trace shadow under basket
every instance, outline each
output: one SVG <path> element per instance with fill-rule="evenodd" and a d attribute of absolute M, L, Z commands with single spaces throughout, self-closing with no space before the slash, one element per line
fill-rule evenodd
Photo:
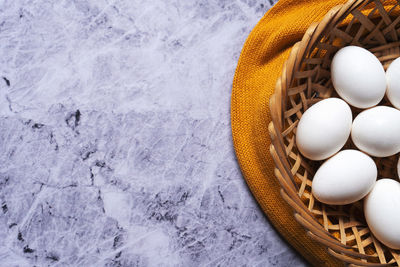
<path fill-rule="evenodd" d="M 379 242 L 371 233 L 365 221 L 363 212 L 362 201 L 343 206 L 325 205 L 316 200 L 311 193 L 312 181 L 314 175 L 322 162 L 308 160 L 301 155 L 297 149 L 295 141 L 296 128 L 303 113 L 313 104 L 325 98 L 332 97 L 338 97 L 332 86 L 330 71 L 331 60 L 336 52 L 342 47 L 349 45 L 360 46 L 367 49 L 376 55 L 386 69 L 393 60 L 400 56 L 400 1 L 360 1 L 350 0 L 346 4 L 337 6 L 330 10 L 321 22 L 312 24 L 306 32 L 302 40 L 295 44 L 288 59 L 285 63 L 280 77 L 277 82 L 275 92 L 270 101 L 272 121 L 268 127 L 272 142 L 270 149 L 271 154 L 275 162 L 275 175 L 282 187 L 281 192 L 282 196 L 294 210 L 294 216 L 299 223 L 304 226 L 310 236 L 327 248 L 330 254 L 353 266 L 400 266 L 400 251 L 391 249 Z M 378 168 L 378 177 L 397 178 L 397 160 L 399 155 L 385 158 L 374 158 Z M 361 110 L 352 107 L 353 119 Z M 355 148 L 354 144 L 349 141 L 344 148 Z M 385 98 L 380 104 L 391 105 Z"/>

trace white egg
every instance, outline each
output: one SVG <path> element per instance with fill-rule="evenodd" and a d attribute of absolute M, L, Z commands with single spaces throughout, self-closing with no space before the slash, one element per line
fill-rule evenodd
<path fill-rule="evenodd" d="M 380 179 L 375 184 L 372 190 L 364 200 L 364 212 L 367 223 L 371 231 L 376 238 L 388 247 L 395 249 L 400 249 L 400 183 L 391 179 Z"/>
<path fill-rule="evenodd" d="M 388 68 L 386 72 L 387 86 L 386 93 L 388 98 L 392 105 L 399 109 L 400 109 L 400 58 L 398 58 L 392 62 Z"/>
<path fill-rule="evenodd" d="M 385 157 L 393 155 L 400 152 L 400 111 L 394 108 L 385 106 L 378 106 L 362 112 L 354 119 L 351 132 L 351 137 L 356 147 L 370 155 L 378 157 Z"/>
<path fill-rule="evenodd" d="M 333 58 L 331 65 L 331 76 L 333 85 L 337 93 L 346 101 L 351 105 L 360 108 L 368 108 L 376 105 L 383 99 L 386 89 L 386 81 L 384 68 L 375 55 L 363 48 L 355 46 L 347 46 L 338 51 Z"/>
<path fill-rule="evenodd" d="M 352 115 L 350 107 L 342 100 L 338 98 L 327 98 L 315 104 L 306 110 L 302 116 L 299 122 L 296 133 L 296 141 L 299 151 L 306 157 L 313 160 L 323 160 L 333 155 L 341 149 L 346 142 L 350 134 L 352 121 Z"/>
<path fill-rule="evenodd" d="M 334 156 L 323 163 L 315 174 L 312 183 L 312 193 L 316 199 L 323 203 L 334 205 L 343 205 L 355 202 L 366 196 L 370 191 L 374 185 L 377 178 L 377 168 L 375 162 L 366 154 L 357 150 L 342 150 Z"/>

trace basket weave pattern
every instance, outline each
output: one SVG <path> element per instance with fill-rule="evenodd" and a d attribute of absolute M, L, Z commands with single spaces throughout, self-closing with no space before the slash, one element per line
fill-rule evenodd
<path fill-rule="evenodd" d="M 270 103 L 272 121 L 269 126 L 269 130 L 272 142 L 270 150 L 276 166 L 275 174 L 282 187 L 281 192 L 282 196 L 294 210 L 296 220 L 306 228 L 308 234 L 327 248 L 330 254 L 352 265 L 365 266 L 373 266 L 400 265 L 400 251 L 389 249 L 373 237 L 365 221 L 362 209 L 362 201 L 344 206 L 337 206 L 325 205 L 317 201 L 311 193 L 312 179 L 316 171 L 322 162 L 311 161 L 303 157 L 296 148 L 295 135 L 298 122 L 304 112 L 313 104 L 325 98 L 337 96 L 333 88 L 330 75 L 330 66 L 333 55 L 342 47 L 348 45 L 356 45 L 366 48 L 376 55 L 386 69 L 391 62 L 400 55 L 400 3 L 395 1 L 381 1 L 351 0 L 345 4 L 337 6 L 330 11 L 321 22 L 312 24 L 305 34 L 302 40 L 293 47 L 290 55 L 283 68 L 281 76 L 277 82 L 275 93 L 271 98 Z M 378 168 L 378 177 L 397 177 L 396 165 L 398 155 L 387 158 L 375 158 Z M 361 110 L 352 107 L 353 119 Z M 355 148 L 354 144 L 348 141 L 344 148 Z M 380 104 L 389 104 L 385 99 Z"/>

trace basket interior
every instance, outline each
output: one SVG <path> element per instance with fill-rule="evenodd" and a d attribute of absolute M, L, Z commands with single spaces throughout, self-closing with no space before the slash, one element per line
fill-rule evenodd
<path fill-rule="evenodd" d="M 352 247 L 356 252 L 372 256 L 362 262 L 390 263 L 400 265 L 400 251 L 387 248 L 372 236 L 364 218 L 361 201 L 345 206 L 337 206 L 325 205 L 314 199 L 311 193 L 311 188 L 313 175 L 322 162 L 311 161 L 303 157 L 296 148 L 295 139 L 296 126 L 303 112 L 313 104 L 325 98 L 332 97 L 339 97 L 333 89 L 330 74 L 330 66 L 333 55 L 343 46 L 354 45 L 364 47 L 376 55 L 386 69 L 393 60 L 400 56 L 400 9 L 399 2 L 393 1 L 366 1 L 349 13 L 334 27 L 329 29 L 306 53 L 299 66 L 297 72 L 295 69 L 290 85 L 286 90 L 283 108 L 283 127 L 282 132 L 284 148 L 291 168 L 292 178 L 299 196 L 306 207 L 318 220 L 323 227 L 327 231 L 341 243 Z M 397 162 L 399 155 L 386 158 L 374 158 L 378 168 L 378 177 L 397 179 Z M 344 148 L 356 148 L 350 138 Z M 361 110 L 352 107 L 353 119 Z M 390 105 L 386 98 L 379 105 Z"/>

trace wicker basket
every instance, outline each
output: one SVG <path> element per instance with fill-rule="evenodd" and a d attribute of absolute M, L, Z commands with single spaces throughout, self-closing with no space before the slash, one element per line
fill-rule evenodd
<path fill-rule="evenodd" d="M 324 18 L 320 23 L 312 24 L 304 35 L 303 39 L 294 46 L 277 82 L 275 94 L 271 97 L 270 104 L 272 120 L 269 126 L 269 130 L 272 141 L 270 151 L 275 162 L 275 174 L 282 188 L 281 192 L 282 196 L 295 211 L 294 217 L 306 228 L 308 234 L 328 249 L 329 253 L 349 264 L 363 266 L 375 266 L 400 265 L 400 251 L 390 249 L 379 242 L 371 233 L 365 221 L 362 209 L 362 200 L 351 205 L 339 206 L 325 205 L 317 201 L 311 194 L 312 179 L 314 174 L 322 162 L 311 161 L 303 157 L 296 148 L 295 138 L 296 128 L 303 112 L 309 107 L 322 99 L 337 95 L 332 86 L 330 75 L 330 65 L 332 57 L 339 48 L 350 44 L 364 47 L 376 55 L 386 68 L 394 59 L 400 56 L 400 3 L 395 1 L 365 1 L 350 0 L 345 4 L 334 7 Z M 398 155 L 387 158 L 374 159 L 378 167 L 378 177 L 397 177 L 396 167 Z M 344 148 L 355 148 L 349 139 Z M 353 118 L 362 110 L 353 108 Z M 385 98 L 380 104 L 389 104 Z"/>

